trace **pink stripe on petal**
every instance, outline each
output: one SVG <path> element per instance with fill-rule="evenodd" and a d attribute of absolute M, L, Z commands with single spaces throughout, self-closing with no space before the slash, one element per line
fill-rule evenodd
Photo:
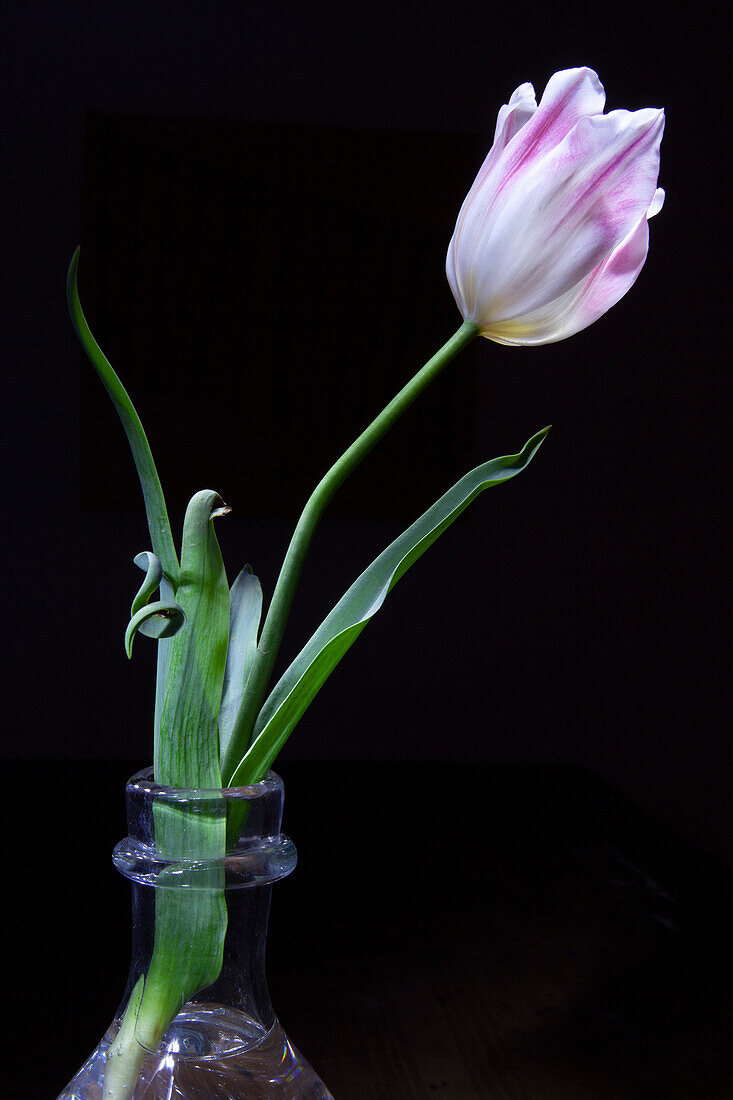
<path fill-rule="evenodd" d="M 486 179 L 507 145 L 533 116 L 537 109 L 534 89 L 531 83 L 526 83 L 519 86 L 512 94 L 508 103 L 501 107 L 498 115 L 492 147 L 484 160 L 463 204 L 462 209 L 483 186 Z"/>
<path fill-rule="evenodd" d="M 501 182 L 496 191 L 502 190 L 525 169 L 533 165 L 561 142 L 581 118 L 602 114 L 605 104 L 605 92 L 596 73 L 591 69 L 584 67 L 556 72 L 548 82 L 537 110 L 505 153 L 500 166 Z"/>
<path fill-rule="evenodd" d="M 461 209 L 448 252 L 446 270 L 453 294 L 465 319 L 472 320 L 493 340 L 517 344 L 545 343 L 561 338 L 589 324 L 621 297 L 632 284 L 644 262 L 649 239 L 645 220 L 661 208 L 664 192 L 656 188 L 664 115 L 655 109 L 601 113 L 605 96 L 594 71 L 578 68 L 553 75 L 536 110 L 531 85 L 520 86 L 499 113 L 495 141 Z"/>
<path fill-rule="evenodd" d="M 468 233 L 475 232 L 477 217 L 484 223 L 488 222 L 504 194 L 522 185 L 522 177 L 563 139 L 579 119 L 595 112 L 602 112 L 605 101 L 605 93 L 596 73 L 586 67 L 557 72 L 548 82 L 539 107 L 534 110 L 534 90 L 530 84 L 522 85 L 514 92 L 508 105 L 499 112 L 494 143 L 468 193 L 459 213 L 452 247 L 462 247 L 466 215 L 474 222 Z M 526 120 L 509 138 L 507 131 L 509 109 L 516 104 L 518 110 L 527 115 Z M 500 145 L 507 138 L 506 145 Z"/>
<path fill-rule="evenodd" d="M 588 276 L 632 230 L 649 207 L 655 194 L 663 118 L 661 113 L 645 110 L 637 112 L 618 112 L 581 120 L 566 139 L 537 165 L 488 212 L 479 203 L 467 216 L 464 239 L 473 241 L 474 264 L 480 272 L 475 296 L 482 304 L 480 321 L 492 327 L 498 322 L 519 319 L 566 294 Z"/>
<path fill-rule="evenodd" d="M 572 319 L 568 318 L 568 335 L 588 326 L 619 301 L 628 291 L 636 280 L 644 264 L 648 251 L 649 237 L 648 218 L 645 214 L 634 229 L 611 254 L 591 275 L 585 283 L 579 295 Z"/>
<path fill-rule="evenodd" d="M 538 345 L 560 341 L 584 329 L 599 318 L 622 298 L 634 284 L 646 260 L 649 239 L 648 220 L 646 214 L 619 246 L 579 285 L 546 306 L 516 319 L 491 326 L 482 334 L 496 342 L 517 346 Z"/>

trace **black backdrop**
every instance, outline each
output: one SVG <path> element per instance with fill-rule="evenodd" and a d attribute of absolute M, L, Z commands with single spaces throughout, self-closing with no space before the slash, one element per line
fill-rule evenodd
<path fill-rule="evenodd" d="M 709 18 L 643 6 L 404 3 L 83 3 L 14 4 L 6 91 L 4 348 L 6 595 L 6 755 L 148 759 L 154 659 L 142 638 L 130 668 L 121 647 L 128 603 L 138 578 L 130 558 L 148 543 L 134 475 L 121 432 L 75 342 L 65 312 L 63 273 L 75 244 L 83 242 L 80 285 L 94 331 L 131 389 L 149 433 L 177 524 L 188 495 L 205 485 L 219 489 L 235 510 L 218 528 L 230 572 L 250 560 L 270 593 L 298 508 L 313 481 L 360 427 L 457 326 L 459 320 L 443 275 L 444 252 L 460 202 L 490 142 L 497 109 L 521 81 L 532 80 L 539 94 L 553 70 L 584 63 L 598 69 L 612 108 L 663 105 L 668 110 L 661 176 L 668 203 L 652 225 L 650 258 L 633 292 L 591 329 L 556 346 L 513 351 L 482 341 L 457 362 L 338 497 L 314 545 L 292 616 L 283 659 L 292 656 L 360 568 L 471 464 L 515 449 L 540 425 L 555 424 L 548 444 L 522 478 L 481 498 L 399 586 L 303 719 L 285 752 L 291 760 L 555 760 L 585 764 L 715 853 L 730 856 L 730 751 L 725 712 L 722 518 L 729 368 L 723 353 L 721 116 L 716 31 Z"/>

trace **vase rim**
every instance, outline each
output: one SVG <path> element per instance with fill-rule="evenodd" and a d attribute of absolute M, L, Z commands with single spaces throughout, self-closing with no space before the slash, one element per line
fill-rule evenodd
<path fill-rule="evenodd" d="M 153 779 L 153 766 L 149 765 L 141 769 L 130 777 L 126 785 L 128 790 L 136 790 L 155 795 L 162 795 L 166 800 L 177 801 L 189 801 L 202 798 L 207 799 L 224 796 L 228 799 L 252 800 L 278 790 L 282 791 L 284 787 L 281 777 L 271 769 L 264 779 L 256 783 L 232 787 L 176 787 L 159 784 Z"/>

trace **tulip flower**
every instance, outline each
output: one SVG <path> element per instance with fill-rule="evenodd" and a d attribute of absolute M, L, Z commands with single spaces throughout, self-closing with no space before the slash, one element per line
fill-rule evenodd
<path fill-rule="evenodd" d="M 605 93 L 596 73 L 585 67 L 553 74 L 537 107 L 532 84 L 520 85 L 499 112 L 493 144 L 463 204 L 448 251 L 446 267 L 449 283 L 465 322 L 475 325 L 483 336 L 503 344 L 534 345 L 559 341 L 592 324 L 631 288 L 646 259 L 648 247 L 648 219 L 661 209 L 665 194 L 657 185 L 664 114 L 660 109 L 615 110 L 604 115 Z"/>

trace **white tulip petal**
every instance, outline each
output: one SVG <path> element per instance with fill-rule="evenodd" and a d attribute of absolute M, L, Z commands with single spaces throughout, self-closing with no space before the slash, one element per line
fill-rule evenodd
<path fill-rule="evenodd" d="M 663 207 L 666 195 L 664 189 L 660 188 L 657 188 L 651 204 L 647 212 L 647 219 L 651 218 L 661 211 L 662 207 Z"/>
<path fill-rule="evenodd" d="M 664 114 L 656 109 L 602 113 L 605 96 L 598 77 L 591 69 L 574 69 L 553 75 L 536 109 L 531 85 L 521 85 L 499 113 L 494 143 L 460 211 L 446 261 L 447 278 L 464 318 L 479 325 L 484 335 L 501 343 L 530 344 L 559 340 L 591 323 L 626 293 L 643 265 L 648 245 L 647 220 L 661 210 L 665 192 L 656 187 Z"/>
<path fill-rule="evenodd" d="M 446 273 L 458 305 L 465 317 L 475 313 L 477 267 L 475 263 L 456 264 L 455 256 L 475 247 L 475 218 L 486 219 L 499 195 L 509 182 L 516 183 L 520 175 L 563 138 L 579 119 L 589 114 L 603 112 L 605 93 L 596 73 L 586 67 L 557 72 L 548 82 L 539 107 L 535 107 L 534 89 L 530 83 L 520 85 L 512 95 L 508 104 L 500 110 L 495 133 L 495 141 L 462 205 L 448 252 Z M 521 126 L 514 126 L 522 117 L 524 121 Z"/>
<path fill-rule="evenodd" d="M 605 103 L 605 93 L 596 72 L 586 67 L 561 71 L 553 75 L 548 82 L 536 112 L 520 132 L 520 137 L 507 148 L 497 167 L 495 189 L 497 194 L 510 185 L 516 186 L 522 174 L 540 160 L 560 143 L 582 118 L 602 114 Z"/>
<path fill-rule="evenodd" d="M 524 83 L 515 90 L 509 100 L 499 111 L 492 146 L 484 161 L 464 202 L 464 208 L 471 199 L 473 194 L 482 187 L 494 164 L 507 145 L 531 118 L 537 110 L 537 106 L 534 89 L 531 83 Z"/>
<path fill-rule="evenodd" d="M 508 103 L 499 110 L 492 148 L 491 152 L 500 152 L 529 120 L 537 110 L 537 106 L 534 88 L 531 83 L 524 83 L 513 92 Z"/>
<path fill-rule="evenodd" d="M 621 299 L 633 285 L 646 260 L 649 239 L 648 218 L 645 214 L 632 231 L 611 254 L 579 285 L 546 306 L 517 320 L 500 323 L 482 334 L 499 343 L 525 346 L 551 343 L 567 338 L 592 324 Z"/>
<path fill-rule="evenodd" d="M 625 237 L 648 210 L 655 194 L 664 116 L 652 110 L 633 112 L 619 111 L 580 120 L 562 143 L 525 175 L 521 187 L 512 188 L 493 208 L 488 220 L 478 202 L 474 204 L 463 229 L 464 249 L 472 242 L 474 262 L 479 273 L 475 283 L 476 321 L 484 325 L 520 317 L 563 295 L 587 276 Z"/>
<path fill-rule="evenodd" d="M 498 115 L 493 144 L 479 171 L 459 213 L 455 232 L 449 248 L 446 264 L 446 272 L 450 285 L 455 288 L 453 293 L 462 296 L 458 306 L 463 310 L 463 306 L 475 289 L 470 283 L 464 288 L 458 289 L 460 276 L 455 267 L 454 256 L 460 239 L 463 210 L 470 206 L 474 196 L 483 186 L 495 163 L 505 147 L 529 120 L 537 109 L 534 89 L 531 83 L 524 83 L 513 92 L 508 103 L 501 108 Z"/>

